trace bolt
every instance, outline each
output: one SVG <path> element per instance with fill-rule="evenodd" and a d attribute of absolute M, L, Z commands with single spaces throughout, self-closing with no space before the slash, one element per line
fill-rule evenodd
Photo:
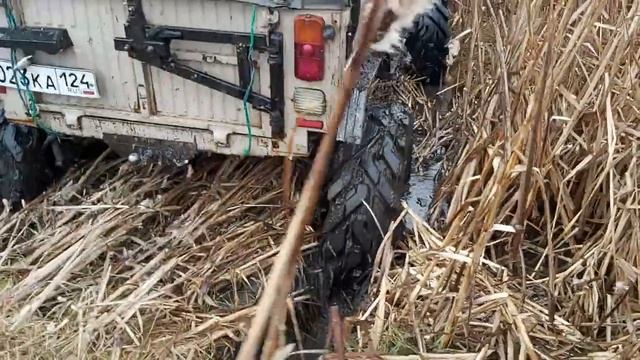
<path fill-rule="evenodd" d="M 324 39 L 328 40 L 332 40 L 334 39 L 336 35 L 336 31 L 334 27 L 331 25 L 326 25 L 323 29 L 323 35 Z"/>

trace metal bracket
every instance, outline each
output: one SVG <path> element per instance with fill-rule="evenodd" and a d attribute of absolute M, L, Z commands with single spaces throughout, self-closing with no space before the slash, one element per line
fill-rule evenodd
<path fill-rule="evenodd" d="M 224 147 L 229 147 L 229 137 L 231 133 L 230 131 L 226 131 L 221 129 L 212 129 L 214 141 L 215 142 L 217 146 Z"/>
<path fill-rule="evenodd" d="M 115 49 L 119 51 L 127 51 L 130 57 L 173 74 L 239 99 L 244 99 L 246 90 L 249 85 L 252 66 L 249 55 L 250 34 L 243 33 L 168 26 L 153 26 L 148 24 L 142 7 L 142 0 L 126 0 L 129 16 L 125 27 L 125 38 L 114 38 Z M 173 40 L 228 44 L 236 46 L 240 84 L 237 85 L 202 72 L 177 62 L 171 52 L 171 44 Z M 269 57 L 271 88 L 271 98 L 251 91 L 247 100 L 256 110 L 271 113 L 272 138 L 284 138 L 284 101 L 283 38 L 281 33 L 271 31 L 268 37 L 262 34 L 255 34 L 254 39 L 254 49 L 258 51 L 267 52 Z"/>
<path fill-rule="evenodd" d="M 68 33 L 67 29 L 61 28 L 29 27 L 21 27 L 14 29 L 4 28 L 0 28 L 0 48 L 20 49 L 28 53 L 32 53 L 35 51 L 42 51 L 53 55 L 73 46 L 73 43 Z"/>
<path fill-rule="evenodd" d="M 80 110 L 75 110 L 69 109 L 63 112 L 65 124 L 69 129 L 73 129 L 76 130 L 80 128 L 80 119 L 81 117 L 86 115 L 84 111 Z"/>

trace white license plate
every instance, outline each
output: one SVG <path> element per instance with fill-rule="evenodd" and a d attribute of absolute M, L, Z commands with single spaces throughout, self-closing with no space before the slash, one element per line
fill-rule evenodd
<path fill-rule="evenodd" d="M 100 98 L 95 75 L 89 71 L 76 69 L 37 65 L 31 65 L 26 70 L 21 70 L 17 77 L 20 82 L 20 89 L 26 89 L 26 85 L 33 92 L 88 98 Z M 0 86 L 12 88 L 17 88 L 15 72 L 13 70 L 11 62 L 6 60 L 0 60 Z"/>

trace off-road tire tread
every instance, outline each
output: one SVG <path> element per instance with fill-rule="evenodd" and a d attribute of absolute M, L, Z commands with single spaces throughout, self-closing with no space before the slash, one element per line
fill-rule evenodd
<path fill-rule="evenodd" d="M 413 28 L 406 35 L 405 47 L 411 56 L 411 62 L 415 73 L 424 78 L 428 84 L 436 86 L 440 84 L 442 80 L 442 76 L 446 67 L 445 61 L 448 54 L 448 49 L 447 45 L 450 38 L 450 31 L 449 22 L 450 14 L 448 9 L 446 0 L 439 0 L 431 10 L 420 15 L 415 19 Z"/>
<path fill-rule="evenodd" d="M 352 306 L 366 291 L 372 265 L 383 239 L 372 213 L 385 234 L 390 225 L 400 213 L 401 197 L 406 190 L 411 163 L 413 118 L 411 112 L 403 106 L 395 104 L 383 106 L 369 106 L 363 139 L 360 145 L 338 144 L 331 173 L 327 189 L 328 211 L 324 224 L 324 236 L 321 244 L 322 268 L 321 294 L 325 302 L 338 304 L 346 312 L 353 310 Z"/>

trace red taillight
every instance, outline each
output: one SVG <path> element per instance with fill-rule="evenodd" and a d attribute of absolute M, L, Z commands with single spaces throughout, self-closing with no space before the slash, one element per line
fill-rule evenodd
<path fill-rule="evenodd" d="M 324 128 L 324 124 L 322 121 L 314 120 L 309 120 L 302 118 L 298 118 L 297 117 L 296 122 L 297 127 L 304 128 L 316 129 L 321 130 Z"/>
<path fill-rule="evenodd" d="M 2 86 L 0 86 L 0 94 L 6 94 L 7 92 L 6 87 Z"/>
<path fill-rule="evenodd" d="M 325 48 L 323 35 L 323 31 L 325 23 L 322 17 L 311 15 L 300 15 L 295 18 L 294 28 L 295 36 L 295 74 L 298 79 L 309 81 L 320 81 L 324 79 L 325 57 Z"/>

